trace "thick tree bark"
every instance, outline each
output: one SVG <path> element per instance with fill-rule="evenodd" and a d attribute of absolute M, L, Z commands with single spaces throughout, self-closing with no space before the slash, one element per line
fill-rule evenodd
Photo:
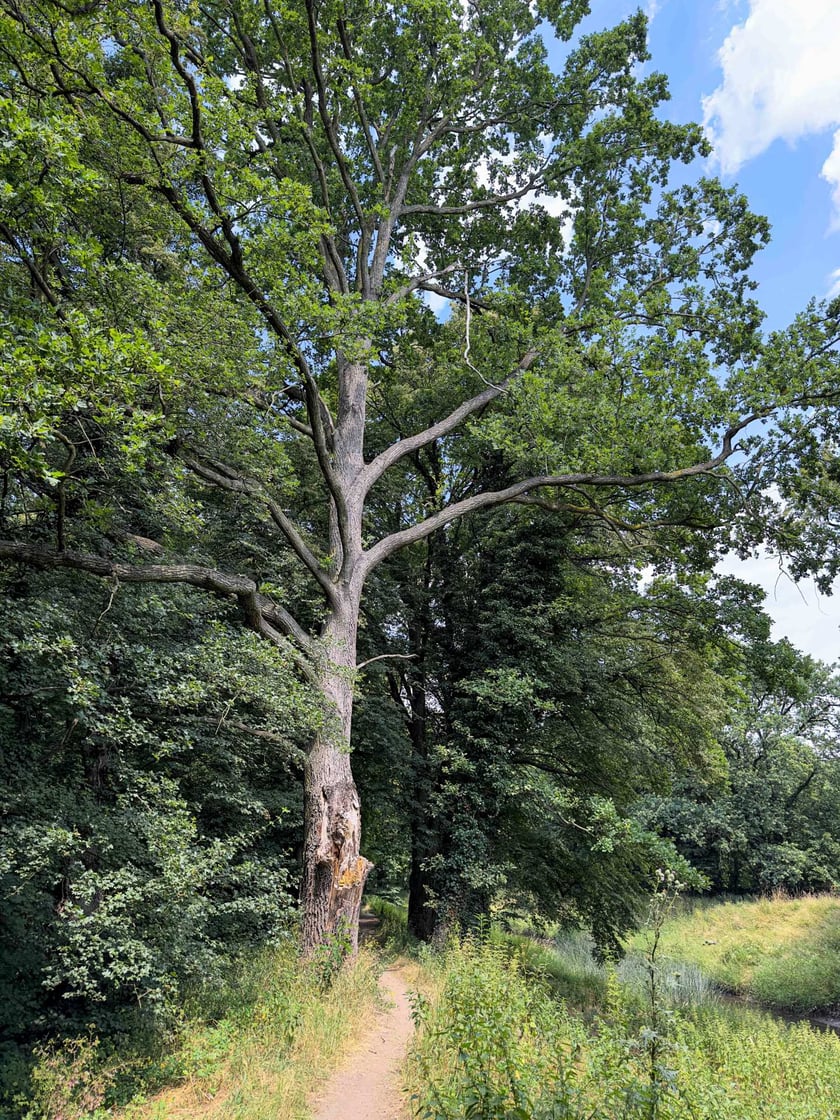
<path fill-rule="evenodd" d="M 372 864 L 360 854 L 361 834 L 361 803 L 351 770 L 350 750 L 357 635 L 361 594 L 360 537 L 361 506 L 348 508 L 341 535 L 334 520 L 334 548 L 343 555 L 342 569 L 350 578 L 336 580 L 332 608 L 324 628 L 316 681 L 324 700 L 324 724 L 311 745 L 304 769 L 304 848 L 300 898 L 302 914 L 302 948 L 306 955 L 336 937 L 351 954 L 358 949 L 358 925 L 363 889 Z"/>
<path fill-rule="evenodd" d="M 303 918 L 302 938 L 303 950 L 308 954 L 333 936 L 343 943 L 354 954 L 358 946 L 358 922 L 363 889 L 372 864 L 360 854 L 361 830 L 360 800 L 351 771 L 349 752 L 331 736 L 319 735 L 310 752 L 305 769 L 305 837 L 301 903 Z"/>
<path fill-rule="evenodd" d="M 364 364 L 339 358 L 339 403 L 337 423 L 330 431 L 331 455 L 327 462 L 325 441 L 322 465 L 330 492 L 330 546 L 333 560 L 329 587 L 330 611 L 321 634 L 317 683 L 325 700 L 324 725 L 308 753 L 304 778 L 305 815 L 301 907 L 303 915 L 302 948 L 307 955 L 334 936 L 346 941 L 351 954 L 358 948 L 358 921 L 363 889 L 372 864 L 361 855 L 361 805 L 351 768 L 350 751 L 357 636 L 361 595 L 366 572 L 362 536 L 362 518 L 366 491 L 363 485 L 367 373 Z M 309 419 L 314 428 L 322 424 L 320 398 L 309 407 Z"/>

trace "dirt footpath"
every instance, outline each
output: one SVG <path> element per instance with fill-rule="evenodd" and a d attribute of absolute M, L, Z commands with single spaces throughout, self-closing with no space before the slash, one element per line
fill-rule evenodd
<path fill-rule="evenodd" d="M 410 1114 L 401 1089 L 400 1069 L 413 1031 L 413 1025 L 405 980 L 399 969 L 385 971 L 380 979 L 380 988 L 391 1006 L 379 1013 L 374 1024 L 363 1037 L 343 1068 L 334 1075 L 313 1104 L 313 1120 L 405 1120 Z"/>

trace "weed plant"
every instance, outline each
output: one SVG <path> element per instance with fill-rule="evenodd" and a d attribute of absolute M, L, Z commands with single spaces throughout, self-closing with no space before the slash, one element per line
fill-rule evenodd
<path fill-rule="evenodd" d="M 659 987 L 640 1000 L 638 988 L 630 996 L 613 969 L 607 973 L 606 999 L 601 1013 L 589 1027 L 535 977 L 525 974 L 520 958 L 499 941 L 466 938 L 430 964 L 436 998 L 418 997 L 415 1012 L 418 1028 L 409 1068 L 409 1086 L 418 1120 L 836 1120 L 840 1115 L 840 1037 L 816 1032 L 801 1024 L 792 1027 L 757 1013 L 734 1013 L 710 1004 L 691 1012 L 669 1006 Z"/>

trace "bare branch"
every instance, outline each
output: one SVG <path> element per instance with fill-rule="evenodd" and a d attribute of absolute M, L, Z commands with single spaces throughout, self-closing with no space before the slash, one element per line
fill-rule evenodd
<path fill-rule="evenodd" d="M 193 76 L 185 65 L 181 57 L 181 43 L 178 37 L 166 23 L 161 0 L 153 0 L 154 11 L 156 24 L 160 33 L 168 42 L 171 63 L 186 87 L 190 102 L 192 143 L 197 148 L 203 148 L 203 141 L 201 135 L 201 116 L 200 101 L 197 85 Z"/>
<path fill-rule="evenodd" d="M 458 290 L 444 287 L 433 282 L 423 282 L 419 287 L 419 289 L 442 297 L 450 301 L 465 305 L 469 300 L 472 310 L 484 311 L 493 311 L 493 305 L 486 300 L 470 295 L 466 295 L 464 290 Z"/>
<path fill-rule="evenodd" d="M 379 222 L 370 273 L 370 282 L 371 292 L 378 296 L 382 288 L 394 227 L 404 210 L 404 204 L 413 170 L 426 148 L 429 137 L 424 138 L 426 118 L 418 124 L 411 153 L 401 169 L 392 199 L 389 194 L 393 175 L 393 160 L 396 154 L 393 150 L 388 175 L 388 180 L 384 188 L 386 197 L 390 202 L 389 212 L 381 217 Z"/>
<path fill-rule="evenodd" d="M 223 729 L 227 729 L 239 732 L 248 736 L 259 739 L 293 752 L 292 756 L 287 760 L 298 768 L 302 763 L 303 752 L 296 748 L 290 740 L 282 735 L 246 724 L 236 720 L 232 720 L 223 715 L 220 720 L 212 716 L 203 717 L 203 722 L 214 725 L 217 733 Z"/>
<path fill-rule="evenodd" d="M 59 319 L 65 320 L 65 315 L 60 305 L 59 299 L 34 261 L 27 253 L 12 231 L 5 222 L 0 222 L 0 235 L 20 258 L 30 275 L 33 282 L 45 298 L 55 310 Z"/>
<path fill-rule="evenodd" d="M 318 95 L 319 112 L 328 142 L 333 152 L 342 180 L 350 198 L 357 219 L 362 229 L 365 224 L 364 214 L 355 184 L 351 175 L 332 120 L 329 116 L 326 85 L 321 64 L 320 50 L 318 40 L 315 5 L 311 0 L 306 0 L 307 21 L 309 34 L 311 59 Z"/>
<path fill-rule="evenodd" d="M 701 463 L 667 472 L 651 472 L 635 475 L 608 475 L 577 473 L 562 475 L 535 476 L 519 482 L 499 491 L 486 491 L 456 502 L 414 525 L 383 538 L 365 553 L 365 575 L 395 551 L 424 539 L 450 522 L 468 514 L 512 502 L 533 491 L 545 487 L 549 488 L 586 486 L 632 488 L 665 484 L 708 474 L 724 463 L 733 454 L 735 437 L 752 422 L 763 417 L 767 412 L 750 415 L 726 431 L 721 442 L 721 449 L 716 455 Z M 392 447 L 401 448 L 401 443 Z"/>
<path fill-rule="evenodd" d="M 391 305 L 396 303 L 418 289 L 424 289 L 429 282 L 443 277 L 461 269 L 462 265 L 456 262 L 448 265 L 439 270 L 422 274 L 413 278 L 404 285 L 392 293 L 385 301 L 386 305 Z"/>
<path fill-rule="evenodd" d="M 429 203 L 413 204 L 402 208 L 401 215 L 427 214 L 437 216 L 460 216 L 472 213 L 476 211 L 503 205 L 520 199 L 543 186 L 543 177 L 548 165 L 546 165 L 530 178 L 526 184 L 515 190 L 504 194 L 494 195 L 455 206 L 436 205 Z"/>
<path fill-rule="evenodd" d="M 372 159 L 377 177 L 380 183 L 384 185 L 385 177 L 365 107 L 355 82 L 352 87 L 354 100 L 368 149 Z M 345 57 L 349 62 L 353 61 L 353 52 L 345 20 L 341 18 L 336 22 Z"/>
<path fill-rule="evenodd" d="M 370 658 L 356 665 L 356 670 L 360 671 L 369 665 L 383 660 L 396 659 L 407 660 L 416 659 L 418 655 L 415 653 L 408 654 L 402 653 L 384 653 Z"/>
<path fill-rule="evenodd" d="M 365 492 L 393 465 L 401 459 L 451 432 L 461 425 L 467 418 L 499 397 L 515 379 L 530 368 L 537 356 L 537 350 L 532 348 L 522 358 L 512 373 L 496 385 L 490 385 L 480 393 L 460 405 L 446 417 L 426 429 L 393 444 L 371 461 L 365 469 Z"/>

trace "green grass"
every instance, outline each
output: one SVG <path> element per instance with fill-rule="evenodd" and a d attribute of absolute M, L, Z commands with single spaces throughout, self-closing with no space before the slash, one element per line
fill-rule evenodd
<path fill-rule="evenodd" d="M 606 974 L 604 968 L 594 961 L 591 951 L 591 941 L 583 934 L 576 931 L 557 934 L 551 942 L 537 940 L 526 935 L 506 932 L 494 925 L 489 932 L 489 943 L 495 946 L 509 959 L 515 959 L 524 973 L 545 983 L 556 997 L 561 998 L 577 1010 L 590 1013 L 602 1005 L 606 994 Z"/>
<path fill-rule="evenodd" d="M 407 905 L 395 903 L 376 896 L 365 896 L 365 908 L 379 919 L 379 925 L 376 931 L 375 940 L 387 955 L 416 952 L 418 941 L 407 929 Z"/>
<path fill-rule="evenodd" d="M 830 896 L 810 896 L 798 898 L 778 897 L 751 902 L 731 902 L 715 905 L 699 905 L 683 914 L 672 916 L 665 924 L 660 941 L 659 956 L 695 966 L 722 988 L 780 1010 L 799 1013 L 820 1009 L 840 1008 L 840 900 Z M 639 935 L 630 945 L 638 948 L 645 935 Z"/>
<path fill-rule="evenodd" d="M 91 1036 L 42 1051 L 31 1075 L 29 1090 L 6 1115 L 32 1120 L 81 1120 L 85 1117 L 142 1120 L 304 1120 L 309 1116 L 307 1099 L 353 1045 L 362 1029 L 370 1022 L 377 1006 L 378 957 L 364 948 L 355 962 L 338 970 L 325 982 L 330 962 L 302 964 L 293 944 L 259 954 L 238 969 L 223 989 L 194 993 L 179 1029 L 165 1045 L 109 1053 Z"/>
<path fill-rule="evenodd" d="M 801 1023 L 791 1027 L 763 1013 L 705 1005 L 695 1011 L 645 1006 L 611 974 L 604 1011 L 589 1025 L 523 969 L 519 959 L 499 943 L 466 940 L 427 962 L 428 994 L 418 1000 L 420 1026 L 409 1064 L 409 1084 L 420 1120 L 713 1120 L 836 1120 L 840 1114 L 840 1037 L 816 1032 Z"/>

